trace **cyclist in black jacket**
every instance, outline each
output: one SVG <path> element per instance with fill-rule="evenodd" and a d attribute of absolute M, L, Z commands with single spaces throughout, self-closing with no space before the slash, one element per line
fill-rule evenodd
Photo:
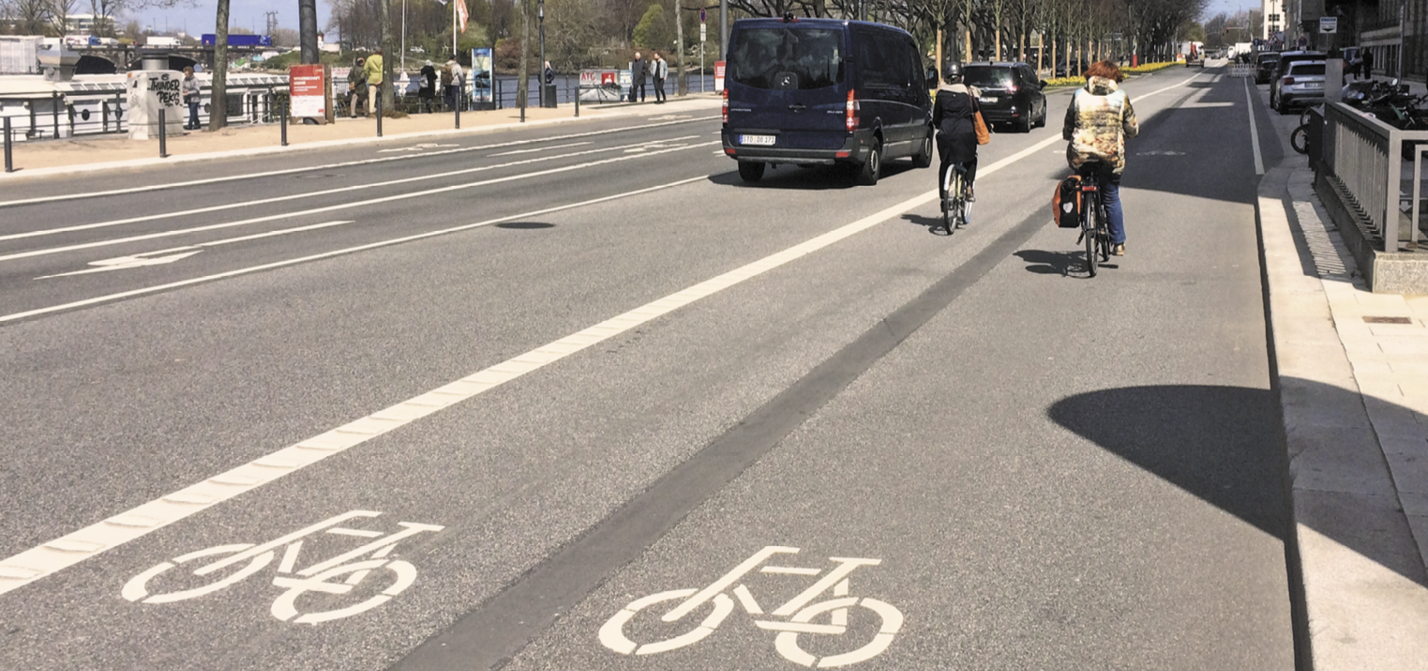
<path fill-rule="evenodd" d="M 943 83 L 938 89 L 935 100 L 932 123 L 938 133 L 936 137 L 940 161 L 938 182 L 944 209 L 947 196 L 945 189 L 947 171 L 955 164 L 964 165 L 967 170 L 966 180 L 969 193 L 968 201 L 974 201 L 971 189 L 975 179 L 977 160 L 977 140 L 973 117 L 977 111 L 977 102 L 972 90 L 963 84 L 960 66 L 954 63 L 943 69 Z"/>

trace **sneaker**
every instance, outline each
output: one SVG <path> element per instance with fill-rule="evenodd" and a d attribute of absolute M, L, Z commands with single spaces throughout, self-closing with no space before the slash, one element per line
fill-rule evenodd
<path fill-rule="evenodd" d="M 967 191 L 967 196 L 966 201 L 970 203 L 971 202 L 976 202 L 974 187 L 969 187 Z"/>
<path fill-rule="evenodd" d="M 1124 243 L 1113 245 L 1112 249 L 1111 254 L 1115 256 L 1125 256 L 1125 247 Z"/>

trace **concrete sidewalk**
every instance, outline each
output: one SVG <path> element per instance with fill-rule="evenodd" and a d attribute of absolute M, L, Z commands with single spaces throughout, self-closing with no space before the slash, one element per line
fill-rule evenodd
<path fill-rule="evenodd" d="M 1258 203 L 1278 384 L 1283 402 L 1307 629 L 1308 668 L 1318 671 L 1428 670 L 1428 507 L 1428 297 L 1370 293 L 1332 221 L 1313 192 L 1307 158 L 1286 151 L 1288 157 L 1261 182 Z"/>
<path fill-rule="evenodd" d="M 659 105 L 651 102 L 581 105 L 578 119 L 572 104 L 553 109 L 527 108 L 523 123 L 518 109 L 462 112 L 457 130 L 453 113 L 411 115 L 401 119 L 383 118 L 383 137 L 376 137 L 376 118 L 339 119 L 330 125 L 288 125 L 288 147 L 281 146 L 279 124 L 246 124 L 232 126 L 217 132 L 197 131 L 166 139 L 168 158 L 159 158 L 159 140 L 131 141 L 126 134 L 81 136 L 77 138 L 14 143 L 13 149 L 14 173 L 0 173 L 0 184 L 19 179 L 73 174 L 84 171 L 142 167 L 203 160 L 282 153 L 367 143 L 398 142 L 427 139 L 434 142 L 458 136 L 539 125 L 628 116 L 657 116 L 717 108 L 721 99 L 711 94 L 694 94 Z"/>

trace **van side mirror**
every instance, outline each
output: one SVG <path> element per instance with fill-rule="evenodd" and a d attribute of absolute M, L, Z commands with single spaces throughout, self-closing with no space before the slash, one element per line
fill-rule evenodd
<path fill-rule="evenodd" d="M 935 88 L 938 86 L 939 82 L 937 70 L 933 67 L 928 67 L 926 72 L 925 83 L 926 88 Z"/>

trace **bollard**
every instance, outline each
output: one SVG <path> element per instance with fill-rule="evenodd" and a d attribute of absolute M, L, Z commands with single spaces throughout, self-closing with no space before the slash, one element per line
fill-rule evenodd
<path fill-rule="evenodd" d="M 161 159 L 167 158 L 166 145 L 166 116 L 165 109 L 161 107 L 159 110 L 159 154 Z"/>
<path fill-rule="evenodd" d="M 377 120 L 377 137 L 382 137 L 382 97 L 380 87 L 378 87 L 376 100 L 374 102 Z"/>
<path fill-rule="evenodd" d="M 13 172 L 12 142 L 11 121 L 10 116 L 5 116 L 3 120 L 4 138 L 4 160 L 5 172 L 9 173 Z"/>
<path fill-rule="evenodd" d="M 460 129 L 460 119 L 461 105 L 453 105 L 454 112 L 455 124 L 455 129 Z"/>
<path fill-rule="evenodd" d="M 288 118 L 287 101 L 285 100 L 279 104 L 281 136 L 281 146 L 285 147 L 288 146 L 287 130 L 288 126 Z"/>
<path fill-rule="evenodd" d="M 58 92 L 53 92 L 52 95 L 53 131 L 53 138 L 56 139 L 60 138 L 59 131 L 59 121 L 58 117 L 59 103 L 60 98 Z"/>
<path fill-rule="evenodd" d="M 577 85 L 575 90 L 574 101 L 574 115 L 577 119 L 579 116 L 579 109 L 581 88 Z"/>

